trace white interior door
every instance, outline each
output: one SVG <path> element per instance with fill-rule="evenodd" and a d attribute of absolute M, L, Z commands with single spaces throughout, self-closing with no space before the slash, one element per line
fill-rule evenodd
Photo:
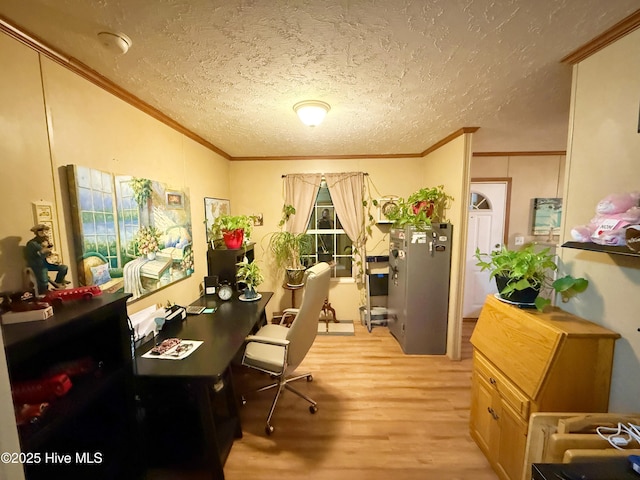
<path fill-rule="evenodd" d="M 502 182 L 497 182 L 472 182 L 470 192 L 467 245 L 466 252 L 466 268 L 463 307 L 463 317 L 468 318 L 477 318 L 488 294 L 498 292 L 494 281 L 489 279 L 489 271 L 482 272 L 476 265 L 477 260 L 474 255 L 477 247 L 484 254 L 501 248 L 503 244 L 506 214 L 507 191 L 508 185 L 506 181 Z"/>

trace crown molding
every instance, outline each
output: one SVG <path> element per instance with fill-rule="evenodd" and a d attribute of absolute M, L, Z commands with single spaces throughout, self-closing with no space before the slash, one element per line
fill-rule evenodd
<path fill-rule="evenodd" d="M 52 47 L 34 35 L 28 33 L 23 29 L 8 22 L 4 17 L 0 16 L 0 31 L 29 47 L 51 60 L 117 97 L 191 139 L 227 159 L 231 159 L 230 155 L 172 119 L 159 110 L 128 92 L 75 58 L 61 54 Z"/>
<path fill-rule="evenodd" d="M 639 9 L 612 27 L 586 44 L 561 59 L 561 63 L 576 64 L 618 40 L 629 33 L 640 27 L 640 10 Z"/>
<path fill-rule="evenodd" d="M 566 156 L 566 151 L 506 151 L 502 152 L 475 152 L 471 155 L 474 157 L 494 157 L 517 156 Z"/>
<path fill-rule="evenodd" d="M 285 160 L 320 160 L 365 159 L 420 158 L 425 156 L 461 135 L 477 131 L 480 127 L 464 127 L 454 132 L 420 153 L 389 154 L 371 154 L 292 156 L 232 156 L 218 147 L 193 132 L 172 119 L 159 110 L 133 95 L 75 58 L 62 54 L 42 40 L 19 26 L 12 23 L 0 14 L 0 31 L 76 74 L 147 114 L 226 159 L 232 161 L 262 161 Z"/>

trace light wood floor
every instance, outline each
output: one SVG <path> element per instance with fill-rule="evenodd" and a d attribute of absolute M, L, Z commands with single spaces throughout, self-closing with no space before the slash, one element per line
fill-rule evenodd
<path fill-rule="evenodd" d="M 409 356 L 404 354 L 386 327 L 376 327 L 370 334 L 357 320 L 355 336 L 318 336 L 299 370 L 313 372 L 314 382 L 299 381 L 296 386 L 318 402 L 319 412 L 310 415 L 307 402 L 286 391 L 278 404 L 272 423 L 276 430 L 270 438 L 264 434 L 264 422 L 274 391 L 249 395 L 247 405 L 241 408 L 244 437 L 235 442 L 224 468 L 226 480 L 326 480 L 494 480 L 498 478 L 468 433 L 470 398 L 471 354 L 469 339 L 474 323 L 464 321 L 463 361 L 455 362 L 439 356 Z M 240 370 L 235 377 L 239 392 L 268 382 L 268 378 L 258 373 Z"/>

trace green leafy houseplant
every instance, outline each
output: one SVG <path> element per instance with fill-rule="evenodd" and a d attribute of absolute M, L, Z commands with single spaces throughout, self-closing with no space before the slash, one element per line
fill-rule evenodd
<path fill-rule="evenodd" d="M 407 199 L 401 198 L 397 198 L 397 205 L 389 211 L 385 213 L 386 217 L 393 222 L 393 226 L 397 228 L 403 228 L 406 226 L 411 226 L 421 229 L 428 227 L 432 221 L 445 221 L 445 210 L 449 207 L 453 197 L 445 193 L 443 184 L 435 187 L 428 187 L 422 188 L 410 195 Z"/>
<path fill-rule="evenodd" d="M 542 311 L 551 302 L 551 300 L 538 295 L 546 286 L 561 294 L 563 301 L 567 301 L 572 297 L 585 290 L 589 282 L 584 278 L 575 279 L 569 275 L 551 283 L 548 277 L 549 273 L 558 269 L 549 248 L 536 252 L 533 245 L 529 245 L 519 250 L 510 250 L 505 247 L 487 254 L 476 249 L 475 256 L 478 261 L 476 265 L 481 267 L 481 271 L 489 270 L 491 279 L 495 278 L 501 298 L 526 303 L 534 302 L 538 310 Z"/>
<path fill-rule="evenodd" d="M 275 262 L 278 267 L 286 270 L 288 278 L 287 283 L 291 285 L 298 285 L 302 282 L 302 278 L 305 268 L 301 261 L 301 257 L 312 253 L 313 243 L 313 237 L 305 233 L 293 233 L 282 230 L 272 233 L 269 239 L 268 247 L 274 257 Z M 290 216 L 295 214 L 295 207 L 286 204 L 283 208 L 283 215 L 278 227 L 283 227 Z"/>
<path fill-rule="evenodd" d="M 209 239 L 215 241 L 223 237 L 228 248 L 239 248 L 242 244 L 244 238 L 248 238 L 251 234 L 253 221 L 251 216 L 243 215 L 233 216 L 231 215 L 219 215 L 214 221 L 209 231 Z M 228 243 L 232 238 L 234 243 Z"/>
<path fill-rule="evenodd" d="M 237 281 L 246 284 L 245 297 L 248 298 L 255 298 L 257 295 L 256 287 L 260 285 L 264 281 L 264 277 L 259 266 L 255 261 L 250 263 L 245 257 L 244 261 L 236 263 L 237 268 L 236 275 Z"/>

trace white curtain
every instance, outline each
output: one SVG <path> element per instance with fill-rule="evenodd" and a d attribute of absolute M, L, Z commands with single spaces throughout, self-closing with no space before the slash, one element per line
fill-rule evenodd
<path fill-rule="evenodd" d="M 365 189 L 364 172 L 351 172 L 349 173 L 328 173 L 324 175 L 335 209 L 344 230 L 353 243 L 356 265 L 365 265 L 366 251 L 366 231 L 363 202 Z M 352 274 L 358 282 L 364 282 L 364 269 L 359 269 Z"/>
<path fill-rule="evenodd" d="M 291 205 L 296 209 L 296 213 L 290 217 L 285 226 L 285 230 L 294 233 L 301 233 L 306 232 L 309 220 L 315 203 L 322 179 L 322 174 L 290 174 L 286 175 L 284 184 L 285 190 L 285 205 Z"/>

